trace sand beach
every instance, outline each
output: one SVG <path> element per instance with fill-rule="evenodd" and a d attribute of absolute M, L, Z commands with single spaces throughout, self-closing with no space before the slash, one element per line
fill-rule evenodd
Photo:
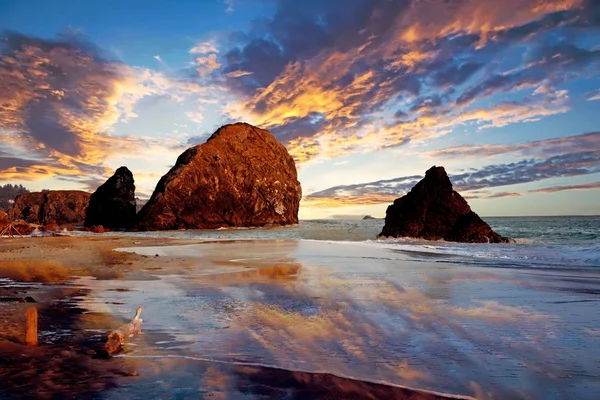
<path fill-rule="evenodd" d="M 597 340 L 600 333 L 600 315 L 594 312 L 600 292 L 600 277 L 596 269 L 499 268 L 461 264 L 460 259 L 385 243 L 278 239 L 251 240 L 243 230 L 238 240 L 172 239 L 160 237 L 93 235 L 82 237 L 38 237 L 0 240 L 0 288 L 1 306 L 0 350 L 3 367 L 0 373 L 0 397 L 141 398 L 150 392 L 157 398 L 397 398 L 404 399 L 471 398 L 488 399 L 515 398 L 594 398 L 600 390 Z M 143 334 L 131 338 L 122 352 L 108 360 L 94 358 L 110 331 L 131 320 L 138 305 L 143 305 Z M 23 343 L 25 311 L 34 304 L 39 312 L 39 347 L 26 347 Z M 14 301 L 30 296 L 36 303 Z"/>

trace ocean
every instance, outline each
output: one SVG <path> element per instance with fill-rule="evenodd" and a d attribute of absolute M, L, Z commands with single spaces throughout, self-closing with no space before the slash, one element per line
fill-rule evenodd
<path fill-rule="evenodd" d="M 384 220 L 312 220 L 291 227 L 158 232 L 110 233 L 134 238 L 145 236 L 202 240 L 200 244 L 166 244 L 162 246 L 117 249 L 166 260 L 163 268 L 148 270 L 146 274 L 108 281 L 84 277 L 77 280 L 88 292 L 81 305 L 88 310 L 117 315 L 126 320 L 138 305 L 144 305 L 144 338 L 119 357 L 135 360 L 152 360 L 152 370 L 146 370 L 135 384 L 124 385 L 107 393 L 103 398 L 142 398 L 148 392 L 167 398 L 210 397 L 217 391 L 224 398 L 261 398 L 240 392 L 230 371 L 230 366 L 267 367 L 290 371 L 333 374 L 340 377 L 482 399 L 600 399 L 600 216 L 542 217 L 485 218 L 498 233 L 516 239 L 515 244 L 464 244 L 403 239 L 376 239 Z M 198 381 L 197 377 L 216 374 L 215 379 Z M 182 259 L 189 260 L 185 267 L 174 267 Z"/>
<path fill-rule="evenodd" d="M 297 225 L 280 227 L 256 228 L 222 228 L 214 230 L 191 230 L 124 233 L 114 232 L 109 235 L 121 235 L 147 237 L 157 237 L 213 241 L 218 240 L 308 240 L 338 242 L 360 242 L 380 247 L 385 246 L 395 248 L 408 254 L 415 254 L 416 259 L 421 259 L 429 254 L 441 262 L 482 265 L 493 267 L 516 268 L 579 268 L 600 267 L 600 216 L 546 216 L 542 217 L 490 217 L 484 218 L 496 232 L 502 235 L 516 240 L 515 244 L 500 245 L 494 244 L 463 244 L 440 241 L 434 242 L 408 238 L 390 239 L 377 239 L 384 225 L 384 219 L 362 220 L 303 220 Z"/>

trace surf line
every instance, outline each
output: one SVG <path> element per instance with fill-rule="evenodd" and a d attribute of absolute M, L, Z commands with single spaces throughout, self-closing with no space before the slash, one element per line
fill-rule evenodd
<path fill-rule="evenodd" d="M 299 369 L 293 370 L 286 369 L 275 365 L 267 364 L 232 361 L 219 360 L 202 357 L 198 357 L 179 355 L 131 355 L 122 354 L 114 356 L 114 358 L 148 359 L 173 358 L 177 358 L 198 361 L 202 361 L 230 365 L 268 368 L 291 372 L 299 372 L 313 374 L 328 374 L 339 378 L 365 382 L 415 391 L 423 393 L 446 397 L 448 398 L 462 400 L 479 400 L 474 397 L 466 395 L 459 395 L 448 393 L 440 392 L 424 389 L 391 383 L 384 381 L 380 381 L 364 379 L 359 379 L 354 377 L 323 371 L 312 371 Z"/>

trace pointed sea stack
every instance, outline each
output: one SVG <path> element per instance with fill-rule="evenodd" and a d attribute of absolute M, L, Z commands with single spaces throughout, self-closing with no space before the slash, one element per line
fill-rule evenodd
<path fill-rule="evenodd" d="M 425 178 L 416 184 L 408 194 L 395 200 L 393 204 L 388 207 L 386 212 L 385 225 L 380 235 L 386 237 L 410 237 L 431 240 L 438 240 L 443 239 L 447 241 L 475 243 L 506 243 L 511 241 L 498 234 L 472 210 L 464 198 L 457 192 L 453 190 L 452 184 L 444 168 L 434 166 L 426 172 Z"/>
<path fill-rule="evenodd" d="M 221 127 L 203 144 L 190 148 L 180 155 L 175 165 L 159 182 L 152 196 L 138 215 L 138 229 L 145 230 L 204 229 L 223 227 L 278 225 L 294 224 L 298 222 L 298 210 L 301 197 L 301 190 L 294 161 L 283 145 L 267 131 L 245 123 L 238 123 Z"/>
<path fill-rule="evenodd" d="M 123 166 L 117 169 L 114 175 L 103 184 L 91 195 L 89 205 L 86 210 L 85 227 L 98 226 L 102 226 L 105 228 L 116 229 L 123 228 L 127 229 L 133 227 L 136 221 L 136 209 L 135 188 L 133 174 L 128 168 Z"/>

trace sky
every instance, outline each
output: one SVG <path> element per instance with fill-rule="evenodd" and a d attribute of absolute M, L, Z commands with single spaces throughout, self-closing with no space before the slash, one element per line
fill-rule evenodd
<path fill-rule="evenodd" d="M 1 0 L 0 7 L 0 184 L 19 183 L 31 189 L 75 189 L 93 191 L 124 164 L 134 173 L 137 197 L 148 198 L 159 180 L 187 147 L 203 143 L 219 126 L 242 121 L 270 130 L 295 159 L 303 192 L 300 219 L 333 218 L 368 215 L 383 217 L 387 206 L 410 189 L 432 165 L 444 165 L 454 185 L 480 216 L 600 214 L 600 0 L 181 0 L 175 1 Z"/>

